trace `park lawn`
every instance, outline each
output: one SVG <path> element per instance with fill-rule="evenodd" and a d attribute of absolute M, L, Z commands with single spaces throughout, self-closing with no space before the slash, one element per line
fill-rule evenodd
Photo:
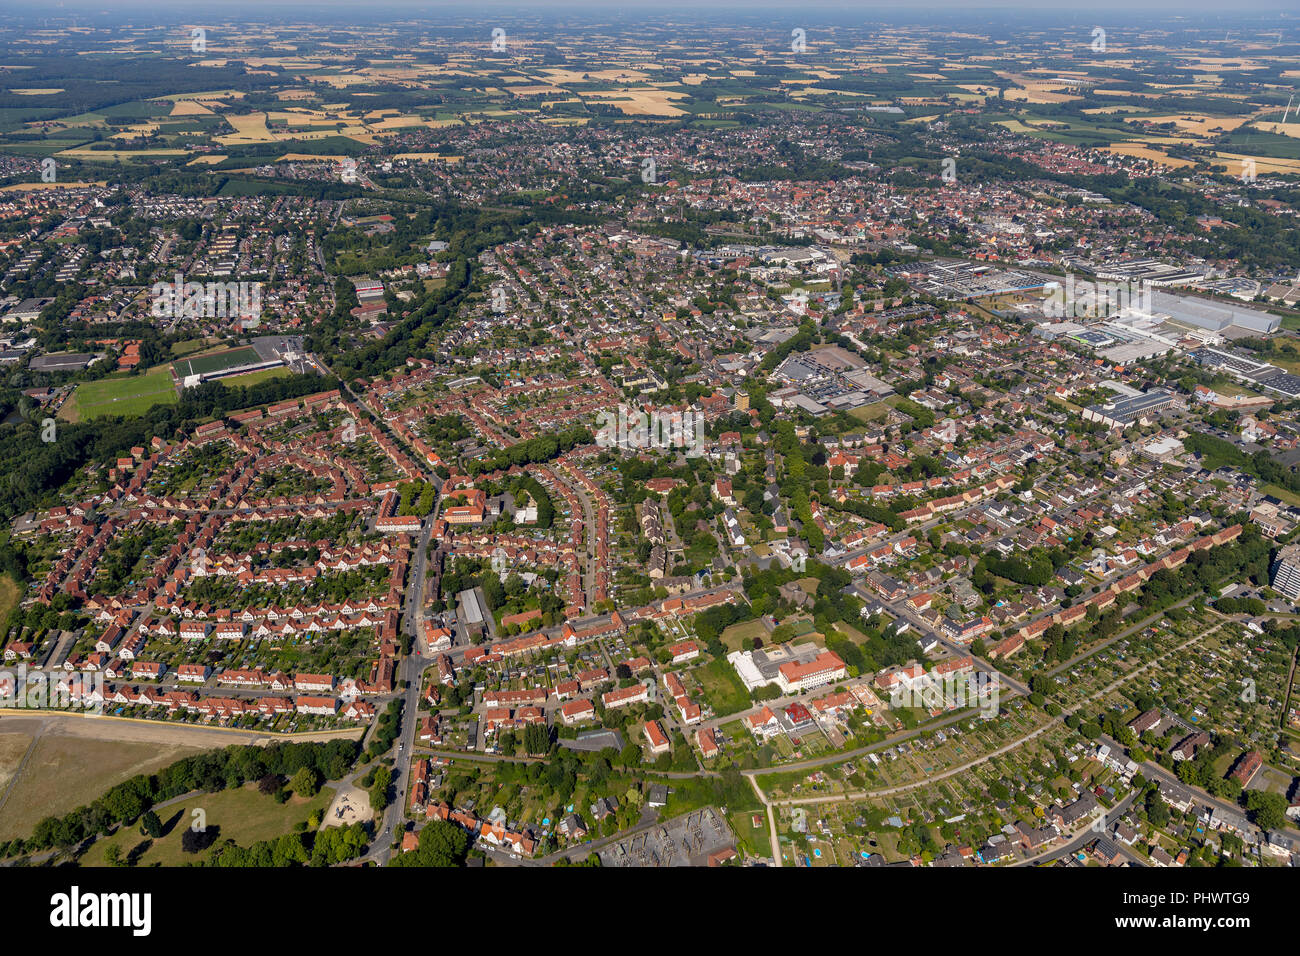
<path fill-rule="evenodd" d="M 334 796 L 334 789 L 326 786 L 311 799 L 292 796 L 283 804 L 276 803 L 273 796 L 260 794 L 254 781 L 239 788 L 212 793 L 198 794 L 157 811 L 163 827 L 163 835 L 139 853 L 136 866 L 179 866 L 196 861 L 211 851 L 188 855 L 182 849 L 182 834 L 195 822 L 194 810 L 203 810 L 208 828 L 219 828 L 213 846 L 229 839 L 244 847 L 291 833 L 316 810 L 323 816 Z M 122 828 L 110 837 L 96 841 L 82 860 L 83 865 L 104 866 L 109 845 L 117 845 L 124 859 L 143 843 L 151 842 L 137 826 Z"/>
<path fill-rule="evenodd" d="M 751 697 L 732 666 L 725 658 L 716 658 L 705 665 L 692 671 L 693 676 L 699 681 L 704 697 L 718 716 L 724 716 L 747 709 L 751 706 Z"/>
<path fill-rule="evenodd" d="M 751 647 L 753 637 L 767 638 L 768 632 L 761 619 L 752 620 L 731 625 L 722 632 L 720 639 L 729 652 Z"/>
<path fill-rule="evenodd" d="M 48 733 L 39 740 L 0 813 L 0 839 L 29 836 L 38 821 L 47 816 L 64 814 L 79 806 L 87 805 L 118 783 L 138 774 L 151 773 L 205 748 L 150 742 L 136 742 L 56 735 Z"/>
<path fill-rule="evenodd" d="M 177 403 L 177 394 L 167 367 L 159 366 L 141 375 L 135 376 L 120 374 L 80 384 L 60 413 L 70 421 L 81 421 L 104 416 L 136 416 L 159 404 L 171 405 Z"/>

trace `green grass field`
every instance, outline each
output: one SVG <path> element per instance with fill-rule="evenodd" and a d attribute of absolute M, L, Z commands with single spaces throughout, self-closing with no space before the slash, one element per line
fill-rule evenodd
<path fill-rule="evenodd" d="M 207 827 L 219 827 L 218 843 L 228 838 L 245 847 L 290 833 L 314 811 L 319 810 L 322 816 L 333 798 L 335 790 L 325 787 L 313 798 L 292 797 L 284 804 L 277 804 L 272 796 L 260 794 L 255 783 L 237 789 L 200 794 L 157 811 L 163 827 L 163 836 L 152 841 L 136 827 L 126 827 L 108 838 L 97 841 L 86 854 L 83 864 L 95 866 L 106 865 L 105 855 L 110 845 L 117 845 L 123 858 L 147 843 L 147 847 L 139 850 L 137 866 L 182 866 L 200 856 L 184 853 L 181 841 L 183 833 L 196 819 L 194 810 L 201 810 Z"/>
<path fill-rule="evenodd" d="M 732 625 L 725 629 L 719 637 L 728 651 L 742 650 L 751 648 L 752 637 L 762 637 L 765 643 L 769 633 L 761 620 L 757 619 Z"/>
<path fill-rule="evenodd" d="M 167 366 L 159 366 L 141 375 L 116 375 L 79 385 L 70 400 L 61 411 L 69 420 L 82 421 L 93 418 L 118 415 L 137 415 L 158 404 L 176 404 L 177 396 Z"/>
<path fill-rule="evenodd" d="M 716 715 L 724 716 L 747 709 L 751 704 L 751 698 L 732 665 L 723 657 L 711 661 L 706 665 L 693 671 L 694 676 L 699 680 L 705 698 L 713 708 Z"/>
<path fill-rule="evenodd" d="M 850 410 L 849 414 L 854 418 L 864 422 L 873 421 L 884 418 L 897 403 L 897 399 L 902 396 L 892 396 L 888 398 Z"/>
<path fill-rule="evenodd" d="M 267 369 L 219 379 L 222 384 L 229 387 L 248 386 L 272 379 L 288 377 L 293 374 L 290 369 L 283 367 Z"/>
<path fill-rule="evenodd" d="M 172 367 L 176 372 L 178 378 L 182 380 L 187 376 L 195 374 L 206 374 L 237 366 L 253 364 L 259 361 L 260 357 L 255 349 L 249 345 L 237 348 L 187 358 L 174 362 Z"/>
<path fill-rule="evenodd" d="M 184 340 L 176 343 L 172 346 L 171 351 L 173 358 L 179 358 L 195 352 L 199 352 L 208 347 L 208 343 L 205 338 Z"/>
<path fill-rule="evenodd" d="M 18 604 L 22 596 L 22 591 L 18 583 L 9 575 L 0 576 L 0 621 L 4 621 Z"/>

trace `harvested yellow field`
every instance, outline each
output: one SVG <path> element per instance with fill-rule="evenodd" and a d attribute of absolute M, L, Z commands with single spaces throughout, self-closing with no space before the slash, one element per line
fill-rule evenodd
<path fill-rule="evenodd" d="M 1004 94 L 1004 99 L 1015 102 L 1024 102 L 1032 104 L 1047 104 L 1065 102 L 1082 99 L 1078 95 L 1059 93 L 1043 89 L 1016 88 L 1007 90 Z"/>
<path fill-rule="evenodd" d="M 1291 159 L 1218 152 L 1215 156 L 1228 162 L 1219 165 L 1231 173 L 1241 172 L 1241 164 L 1247 160 L 1255 160 L 1255 170 L 1257 174 L 1276 173 L 1282 174 L 1289 173 L 1300 173 L 1300 159 Z"/>
<path fill-rule="evenodd" d="M 155 97 L 155 100 L 179 101 L 192 100 L 204 101 L 214 99 L 243 98 L 245 94 L 241 91 L 226 89 L 228 90 L 216 90 L 192 93 L 178 94 L 171 94 Z"/>
<path fill-rule="evenodd" d="M 1295 138 L 1300 138 L 1300 121 L 1294 121 L 1285 123 L 1277 122 L 1253 124 L 1253 127 L 1262 131 Z"/>
<path fill-rule="evenodd" d="M 354 74 L 334 74 L 330 75 L 313 76 L 309 78 L 310 82 L 324 84 L 336 89 L 342 89 L 352 85 L 365 84 L 372 82 L 372 78 Z"/>
<path fill-rule="evenodd" d="M 225 154 L 210 154 L 197 157 L 189 161 L 186 165 L 190 166 L 207 165 L 216 165 L 228 158 Z"/>
<path fill-rule="evenodd" d="M 1022 74 L 999 71 L 995 71 L 996 75 L 1008 81 L 1016 84 L 1016 88 L 1007 90 L 1004 94 L 1004 98 L 1011 101 L 1048 104 L 1081 99 L 1081 97 L 1074 94 L 1059 92 L 1068 88 L 1066 84 L 1039 79 Z"/>
<path fill-rule="evenodd" d="M 445 155 L 434 152 L 408 152 L 394 155 L 393 159 L 405 159 L 420 162 L 445 162 L 451 164 L 459 163 L 464 157 L 457 155 Z"/>
<path fill-rule="evenodd" d="M 213 111 L 199 102 L 194 100 L 177 100 L 174 104 L 169 116 L 212 115 Z"/>
<path fill-rule="evenodd" d="M 999 120 L 995 121 L 995 125 L 1000 125 L 1014 133 L 1026 134 L 1034 132 L 1033 128 L 1016 119 L 1009 120 Z"/>
<path fill-rule="evenodd" d="M 275 142 L 276 138 L 267 127 L 267 117 L 265 113 L 259 112 L 248 114 L 228 115 L 224 117 L 237 132 L 215 137 L 216 141 L 229 145 L 241 143 L 258 143 Z"/>
<path fill-rule="evenodd" d="M 381 132 L 389 130 L 426 126 L 429 121 L 424 117 L 404 115 L 389 116 L 378 123 L 366 122 L 367 131 Z"/>
<path fill-rule="evenodd" d="M 7 91 L 16 95 L 30 96 L 47 95 L 51 95 L 65 92 L 64 88 L 14 88 Z"/>
<path fill-rule="evenodd" d="M 316 154 L 287 153 L 275 159 L 275 162 L 340 162 L 348 157 L 338 155 Z"/>
<path fill-rule="evenodd" d="M 14 184 L 0 187 L 0 192 L 7 192 L 58 189 L 74 189 L 92 186 L 102 187 L 106 185 L 106 181 L 87 182 L 83 181 L 76 181 L 72 182 L 59 182 L 47 183 L 43 182 Z"/>
<path fill-rule="evenodd" d="M 1249 117 L 1213 117 L 1198 113 L 1182 115 L 1145 115 L 1138 117 L 1126 117 L 1125 122 L 1142 122 L 1162 125 L 1171 123 L 1181 132 L 1191 133 L 1199 137 L 1205 138 L 1222 133 L 1230 132 L 1249 122 Z"/>
<path fill-rule="evenodd" d="M 132 125 L 120 132 L 112 134 L 111 138 L 124 139 L 129 139 L 141 136 L 150 136 L 158 133 L 161 128 L 157 123 L 145 123 Z"/>
<path fill-rule="evenodd" d="M 1105 150 L 1113 153 L 1148 160 L 1172 168 L 1180 168 L 1195 165 L 1191 161 L 1172 158 L 1165 153 L 1140 143 L 1119 143 L 1104 147 Z"/>
<path fill-rule="evenodd" d="M 642 82 L 649 80 L 649 75 L 635 69 L 619 70 L 603 70 L 587 72 L 556 68 L 547 68 L 540 71 L 552 81 L 558 84 L 598 81 L 617 83 Z"/>
<path fill-rule="evenodd" d="M 584 94 L 583 98 L 613 105 L 626 115 L 659 116 L 683 116 L 685 112 L 672 105 L 671 100 L 684 98 L 685 94 L 660 89 L 646 88 L 629 88 L 620 90 Z"/>
<path fill-rule="evenodd" d="M 269 112 L 264 115 L 267 123 L 281 123 L 290 127 L 335 126 L 342 122 L 349 122 L 355 118 L 348 116 L 329 116 L 324 112 L 308 110 L 303 108 L 295 108 L 291 110 Z"/>
<path fill-rule="evenodd" d="M 190 154 L 191 150 L 175 149 L 110 150 L 94 150 L 80 147 L 61 151 L 55 155 L 85 160 L 109 160 L 114 161 L 153 156 L 186 156 Z"/>

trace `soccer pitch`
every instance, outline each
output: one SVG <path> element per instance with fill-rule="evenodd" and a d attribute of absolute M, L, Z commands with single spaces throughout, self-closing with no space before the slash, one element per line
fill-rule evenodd
<path fill-rule="evenodd" d="M 183 381 L 188 376 L 209 374 L 230 368 L 259 363 L 262 359 L 256 349 L 251 346 L 244 346 L 219 352 L 180 359 L 173 363 L 173 368 L 179 380 Z"/>
<path fill-rule="evenodd" d="M 137 415 L 158 404 L 175 404 L 178 398 L 168 366 L 160 366 L 138 376 L 115 376 L 80 384 L 65 408 L 68 419 L 79 420 L 118 415 Z"/>

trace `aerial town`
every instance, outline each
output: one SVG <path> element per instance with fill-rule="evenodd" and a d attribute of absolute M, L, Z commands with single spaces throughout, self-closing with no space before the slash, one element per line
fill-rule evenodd
<path fill-rule="evenodd" d="M 190 8 L 150 21 L 51 10 L 0 15 L 0 862 L 22 867 L 1203 868 L 1300 867 L 1300 33 L 1293 21 L 1231 26 L 1118 19 L 955 24 L 857 19 L 619 21 L 524 12 L 514 19 L 234 19 Z"/>

